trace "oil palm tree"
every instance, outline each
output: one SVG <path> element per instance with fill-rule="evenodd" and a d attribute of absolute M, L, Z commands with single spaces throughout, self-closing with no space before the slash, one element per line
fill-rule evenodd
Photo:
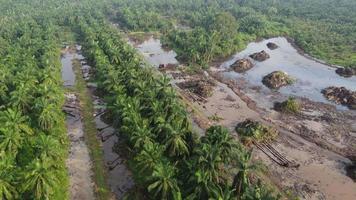
<path fill-rule="evenodd" d="M 49 158 L 52 160 L 59 160 L 63 157 L 64 153 L 60 145 L 59 141 L 52 137 L 53 136 L 45 135 L 44 133 L 40 133 L 36 139 L 35 142 L 35 149 L 37 150 L 37 154 L 42 158 Z"/>
<path fill-rule="evenodd" d="M 134 149 L 138 149 L 142 148 L 145 144 L 153 144 L 153 136 L 150 129 L 148 127 L 148 123 L 145 119 L 144 121 L 140 121 L 141 123 L 133 129 L 131 129 L 131 134 L 130 139 Z"/>
<path fill-rule="evenodd" d="M 231 135 L 228 130 L 228 129 L 222 126 L 212 126 L 206 131 L 206 135 L 201 138 L 201 142 L 209 144 L 213 146 L 214 146 L 220 150 L 220 152 L 221 156 L 224 161 L 225 164 L 228 164 L 238 156 L 240 151 L 242 150 L 242 146 L 238 143 L 236 141 Z"/>
<path fill-rule="evenodd" d="M 12 183 L 9 180 L 12 175 L 13 174 L 8 172 L 8 171 L 1 169 L 0 170 L 0 198 L 6 200 L 4 199 L 8 200 L 17 199 L 18 197 L 18 193 L 16 189 L 16 186 Z"/>
<path fill-rule="evenodd" d="M 12 170 L 13 169 L 12 162 L 13 162 L 11 157 L 7 156 L 4 151 L 0 151 L 0 199 L 4 199 L 8 200 L 17 199 L 18 197 L 18 191 L 17 191 L 13 181 L 14 179 L 13 174 L 14 174 Z"/>
<path fill-rule="evenodd" d="M 43 200 L 50 200 L 54 192 L 54 188 L 58 185 L 59 181 L 57 177 L 57 170 L 53 163 L 53 161 L 47 158 L 43 158 L 39 159 L 36 159 L 26 167 L 22 174 L 23 178 L 23 183 L 21 183 L 21 187 L 23 192 L 29 192 L 34 199 Z"/>
<path fill-rule="evenodd" d="M 165 200 L 170 199 L 174 199 L 174 197 L 178 197 L 181 196 L 176 193 L 180 193 L 180 189 L 179 189 L 175 175 L 176 168 L 173 166 L 165 162 L 160 162 L 159 164 L 154 167 L 152 175 L 149 177 L 148 186 L 147 188 L 150 193 L 153 194 L 154 198 L 159 199 Z"/>
<path fill-rule="evenodd" d="M 240 153 L 239 158 L 237 164 L 237 169 L 238 171 L 234 178 L 233 183 L 233 187 L 235 187 L 237 195 L 240 197 L 245 193 L 250 186 L 250 184 L 249 175 L 254 172 L 261 171 L 264 169 L 263 165 L 259 163 L 253 163 L 251 160 L 252 152 L 250 151 L 245 151 Z"/>
<path fill-rule="evenodd" d="M 143 146 L 142 151 L 138 153 L 134 160 L 137 162 L 137 165 L 140 170 L 138 170 L 142 173 L 147 173 L 151 174 L 154 168 L 162 159 L 164 150 L 163 146 L 160 145 L 156 143 L 148 143 Z"/>

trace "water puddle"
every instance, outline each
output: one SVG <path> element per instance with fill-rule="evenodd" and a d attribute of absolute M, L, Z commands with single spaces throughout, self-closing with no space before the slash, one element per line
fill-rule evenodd
<path fill-rule="evenodd" d="M 221 68 L 228 69 L 237 60 L 243 58 L 247 58 L 250 54 L 264 50 L 270 55 L 270 58 L 263 62 L 252 61 L 255 65 L 252 69 L 242 74 L 231 71 L 222 73 L 227 78 L 237 80 L 246 84 L 245 92 L 249 94 L 254 100 L 259 100 L 256 102 L 261 102 L 261 99 L 265 99 L 271 101 L 275 100 L 270 98 L 261 98 L 278 93 L 284 96 L 296 96 L 308 98 L 314 101 L 334 104 L 326 100 L 321 93 L 321 90 L 330 86 L 344 87 L 350 90 L 356 90 L 356 77 L 348 78 L 343 78 L 335 73 L 335 68 L 326 65 L 299 54 L 297 50 L 288 42 L 286 38 L 278 37 L 258 42 L 250 43 L 245 50 L 236 54 L 229 60 L 221 64 Z M 276 70 L 280 70 L 285 72 L 295 79 L 297 81 L 292 85 L 283 87 L 277 92 L 273 92 L 262 84 L 262 78 L 266 75 Z M 266 45 L 269 41 L 278 45 L 280 47 L 272 51 Z M 266 105 L 264 101 L 262 104 Z"/>
<path fill-rule="evenodd" d="M 172 50 L 167 50 L 163 48 L 160 40 L 155 38 L 152 36 L 147 40 L 146 40 L 142 43 L 135 43 L 131 40 L 129 40 L 129 43 L 133 46 L 142 54 L 143 54 L 147 62 L 152 65 L 158 68 L 160 64 L 165 64 L 163 65 L 170 64 L 179 64 L 179 63 L 176 58 L 177 54 Z"/>
<path fill-rule="evenodd" d="M 62 50 L 61 59 L 62 68 L 61 72 L 62 76 L 62 79 L 65 87 L 71 87 L 75 85 L 75 74 L 73 68 L 72 60 L 76 58 L 81 59 L 83 58 L 74 51 L 67 46 L 66 48 Z"/>

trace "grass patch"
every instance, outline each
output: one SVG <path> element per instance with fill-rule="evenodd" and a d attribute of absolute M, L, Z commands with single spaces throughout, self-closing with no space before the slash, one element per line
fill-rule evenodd
<path fill-rule="evenodd" d="M 105 167 L 104 155 L 102 150 L 101 143 L 96 137 L 97 131 L 94 117 L 93 115 L 94 111 L 94 107 L 92 101 L 91 95 L 89 91 L 86 86 L 86 82 L 83 78 L 81 70 L 81 65 L 79 60 L 73 60 L 73 66 L 76 76 L 76 84 L 74 89 L 79 98 L 82 111 L 81 111 L 84 129 L 86 143 L 89 149 L 92 162 L 93 180 L 95 184 L 95 193 L 98 200 L 107 200 L 111 198 L 111 193 L 109 187 L 107 183 L 107 170 Z"/>
<path fill-rule="evenodd" d="M 219 116 L 215 113 L 215 114 L 212 115 L 207 118 L 210 119 L 210 120 L 218 122 L 224 119 L 225 118 L 223 118 Z"/>
<path fill-rule="evenodd" d="M 274 109 L 281 112 L 292 114 L 296 114 L 300 112 L 301 111 L 301 107 L 299 103 L 295 98 L 291 97 L 289 97 L 286 101 L 280 102 L 276 102 L 274 105 Z"/>

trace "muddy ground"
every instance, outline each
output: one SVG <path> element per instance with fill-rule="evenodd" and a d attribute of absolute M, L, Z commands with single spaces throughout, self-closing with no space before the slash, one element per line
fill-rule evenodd
<path fill-rule="evenodd" d="M 236 124 L 249 118 L 276 128 L 280 133 L 276 140 L 270 144 L 275 152 L 268 151 L 268 149 L 254 147 L 254 158 L 262 160 L 268 167 L 268 176 L 276 186 L 283 190 L 289 190 L 301 199 L 336 200 L 356 200 L 356 183 L 346 175 L 345 169 L 351 164 L 351 160 L 356 160 L 356 113 L 352 111 L 342 110 L 328 104 L 315 102 L 302 98 L 296 98 L 302 104 L 302 112 L 297 115 L 282 114 L 273 110 L 270 101 L 277 101 L 286 100 L 279 92 L 260 93 L 261 87 L 248 85 L 245 80 L 240 79 L 234 80 L 224 79 L 222 73 L 227 70 L 216 67 L 221 65 L 221 61 L 212 64 L 209 70 L 191 73 L 182 65 L 175 68 L 159 69 L 172 78 L 172 84 L 177 90 L 191 115 L 194 125 L 200 127 L 199 133 L 203 134 L 206 128 L 214 124 L 220 124 L 228 127 L 237 138 L 239 138 L 234 130 Z M 202 95 L 199 91 L 186 88 L 180 83 L 194 79 L 203 80 L 209 79 L 215 83 L 209 96 Z M 291 163 L 288 167 L 277 164 L 278 159 L 271 154 L 276 152 Z M 144 55 L 149 54 L 152 59 L 156 56 L 164 57 L 165 52 L 161 51 L 157 56 L 155 52 L 147 52 L 132 44 L 136 49 Z M 155 48 L 162 48 L 159 41 L 154 42 Z M 252 99 L 260 99 L 257 103 Z M 254 93 L 261 94 L 253 97 Z"/>
<path fill-rule="evenodd" d="M 92 165 L 89 152 L 85 142 L 84 137 L 83 125 L 80 112 L 79 103 L 77 98 L 75 94 L 70 93 L 66 95 L 66 105 L 65 109 L 68 114 L 67 119 L 67 126 L 68 136 L 70 141 L 70 145 L 69 156 L 66 162 L 70 177 L 70 199 L 75 200 L 80 200 L 84 199 L 89 200 L 95 200 L 94 191 L 94 184 L 91 178 L 92 174 L 91 167 Z"/>
<path fill-rule="evenodd" d="M 254 159 L 261 159 L 267 165 L 273 181 L 280 189 L 292 191 L 302 199 L 325 199 L 330 200 L 334 199 L 351 200 L 356 200 L 356 183 L 346 175 L 345 168 L 352 163 L 349 159 L 356 159 L 356 128 L 354 124 L 356 120 L 356 114 L 352 111 L 341 111 L 330 105 L 313 102 L 307 99 L 299 98 L 298 100 L 302 105 L 302 112 L 297 115 L 291 115 L 279 113 L 270 108 L 259 108 L 254 101 L 242 92 L 239 84 L 230 80 L 225 80 L 220 78 L 218 69 L 212 69 L 199 75 L 214 80 L 216 84 L 213 89 L 212 95 L 206 98 L 202 98 L 197 94 L 183 88 L 178 88 L 179 93 L 185 97 L 193 108 L 189 108 L 196 123 L 204 129 L 207 125 L 218 124 L 226 126 L 235 134 L 234 129 L 237 123 L 249 118 L 263 122 L 278 129 L 280 133 L 278 137 L 271 145 L 288 160 L 298 165 L 300 167 L 287 167 L 281 166 L 275 162 L 265 153 L 258 148 L 254 148 Z M 164 71 L 173 79 L 172 83 L 179 83 L 193 78 L 181 68 Z"/>

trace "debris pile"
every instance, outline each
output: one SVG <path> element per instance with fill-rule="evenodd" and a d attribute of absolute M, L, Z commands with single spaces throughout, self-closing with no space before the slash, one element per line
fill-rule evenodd
<path fill-rule="evenodd" d="M 338 75 L 348 78 L 356 75 L 356 68 L 346 67 L 348 68 L 339 68 L 335 70 L 337 71 L 335 71 Z"/>
<path fill-rule="evenodd" d="M 206 98 L 211 96 L 213 92 L 213 88 L 215 85 L 214 81 L 210 79 L 202 78 L 192 78 L 194 79 L 190 79 L 183 82 L 177 83 L 177 86 L 184 90 L 189 90 L 187 91 L 191 92 L 200 97 Z"/>
<path fill-rule="evenodd" d="M 352 91 L 349 90 L 344 87 L 337 87 L 331 86 L 322 90 L 322 94 L 330 101 L 332 101 L 336 103 L 336 104 L 340 104 L 348 106 L 351 109 L 356 109 L 356 92 Z"/>
<path fill-rule="evenodd" d="M 255 60 L 259 61 L 260 62 L 264 61 L 270 58 L 269 54 L 263 50 L 263 51 L 252 54 L 248 57 L 250 57 Z"/>
<path fill-rule="evenodd" d="M 238 60 L 234 63 L 231 65 L 231 67 L 235 72 L 241 73 L 246 71 L 252 68 L 253 66 L 252 62 L 248 59 L 240 59 Z"/>

